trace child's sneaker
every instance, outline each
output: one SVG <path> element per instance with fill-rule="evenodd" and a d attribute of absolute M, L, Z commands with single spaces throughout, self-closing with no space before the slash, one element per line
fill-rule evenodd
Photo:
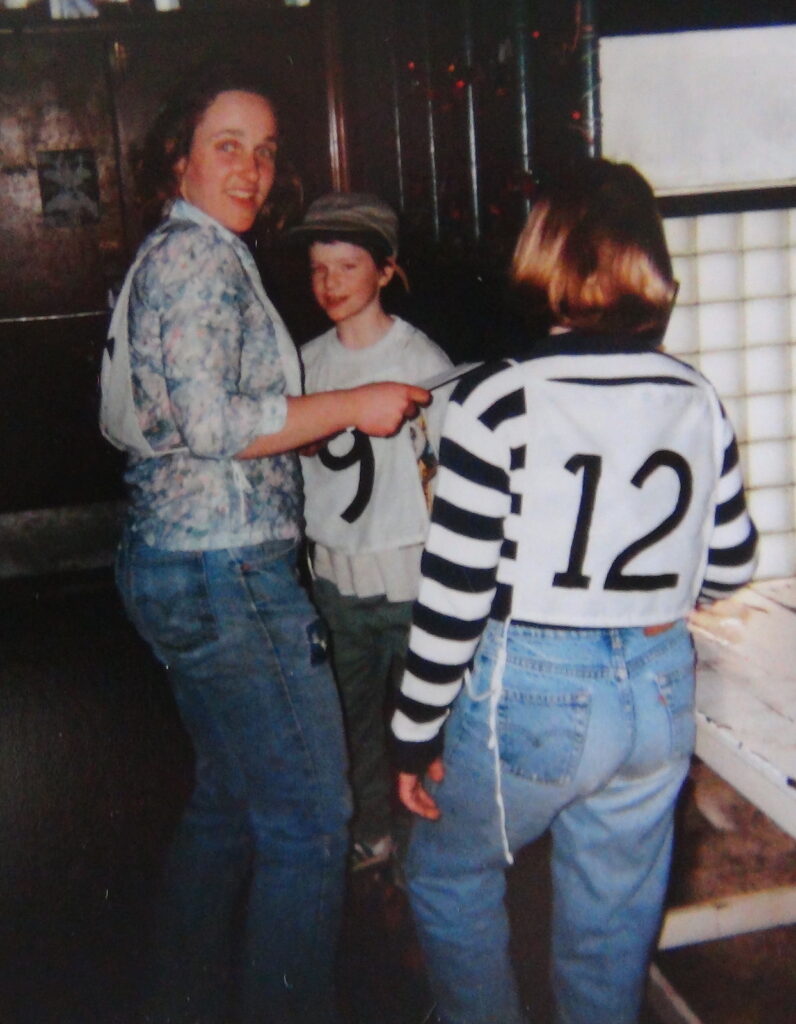
<path fill-rule="evenodd" d="M 371 843 L 360 841 L 354 842 L 350 857 L 350 866 L 352 873 L 385 863 L 389 861 L 393 852 L 393 841 L 391 835 L 386 835 Z"/>

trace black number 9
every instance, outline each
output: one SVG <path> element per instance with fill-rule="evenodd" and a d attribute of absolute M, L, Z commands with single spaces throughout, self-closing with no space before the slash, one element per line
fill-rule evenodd
<path fill-rule="evenodd" d="M 362 515 L 372 495 L 374 480 L 375 461 L 370 437 L 355 428 L 352 433 L 353 442 L 348 452 L 339 456 L 330 452 L 327 445 L 322 448 L 318 456 L 322 464 L 327 468 L 334 471 L 340 471 L 358 463 L 360 464 L 359 479 L 355 495 L 348 507 L 340 514 L 347 523 L 352 523 Z"/>

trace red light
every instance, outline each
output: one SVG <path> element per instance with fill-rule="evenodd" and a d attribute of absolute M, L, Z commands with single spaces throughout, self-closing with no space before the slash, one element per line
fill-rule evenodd
<path fill-rule="evenodd" d="M 532 38 L 535 39 L 539 39 L 541 36 L 541 32 L 537 29 L 532 32 Z"/>
<path fill-rule="evenodd" d="M 465 88 L 466 82 L 462 79 L 458 79 L 455 83 L 455 88 L 459 90 Z"/>
<path fill-rule="evenodd" d="M 408 61 L 407 66 L 408 70 L 413 71 L 416 69 L 416 63 L 412 60 Z"/>
<path fill-rule="evenodd" d="M 571 114 L 571 119 L 577 121 L 581 119 L 582 115 L 580 111 L 578 110 L 574 110 Z"/>

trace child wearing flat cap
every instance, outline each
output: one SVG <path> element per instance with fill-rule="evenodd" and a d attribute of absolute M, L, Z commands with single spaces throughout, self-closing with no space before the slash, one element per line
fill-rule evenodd
<path fill-rule="evenodd" d="M 386 717 L 402 675 L 412 604 L 417 594 L 420 558 L 428 526 L 431 479 L 435 473 L 444 402 L 438 390 L 431 406 L 389 438 L 371 438 L 354 429 L 335 436 L 303 458 L 306 532 L 310 540 L 314 598 L 331 631 L 332 657 L 346 720 L 354 801 L 351 865 L 353 871 L 387 862 L 394 850 L 391 774 L 386 749 Z M 308 242 L 312 293 L 334 326 L 301 349 L 307 394 L 384 380 L 422 381 L 452 366 L 445 353 L 421 331 L 384 310 L 380 293 L 395 275 L 398 243 L 397 218 L 390 206 L 371 194 L 332 193 L 314 201 L 294 234 Z"/>

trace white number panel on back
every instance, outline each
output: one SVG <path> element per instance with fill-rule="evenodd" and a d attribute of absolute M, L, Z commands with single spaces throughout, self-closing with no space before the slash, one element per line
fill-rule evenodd
<path fill-rule="evenodd" d="M 615 383 L 595 386 L 574 380 L 529 387 L 528 395 L 531 429 L 525 469 L 516 474 L 512 484 L 524 493 L 519 542 L 521 568 L 515 583 L 514 617 L 564 624 L 585 625 L 650 623 L 682 614 L 692 605 L 704 569 L 716 484 L 721 465 L 714 442 L 715 422 L 710 395 L 688 384 Z M 539 602 L 532 594 L 543 594 L 544 616 L 538 619 Z"/>

